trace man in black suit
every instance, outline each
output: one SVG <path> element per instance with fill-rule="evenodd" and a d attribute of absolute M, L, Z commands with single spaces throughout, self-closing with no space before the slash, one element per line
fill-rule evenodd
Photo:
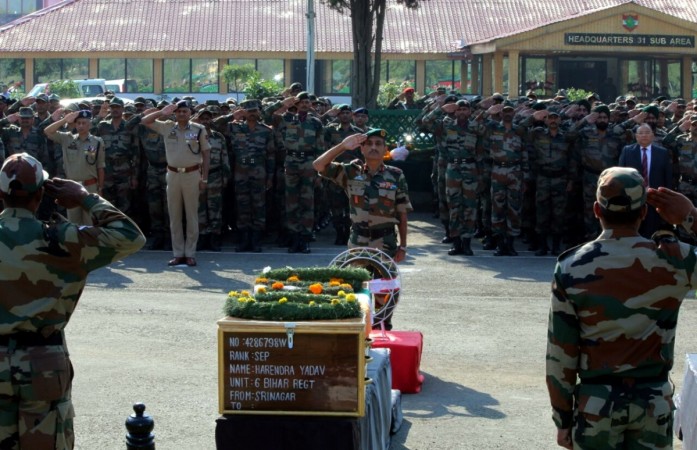
<path fill-rule="evenodd" d="M 641 124 L 636 131 L 636 144 L 625 146 L 620 154 L 619 166 L 635 168 L 644 177 L 646 186 L 652 188 L 665 187 L 672 188 L 672 162 L 666 149 L 653 143 L 654 135 L 651 125 Z M 670 228 L 668 224 L 660 218 L 653 207 L 649 207 L 647 215 L 641 225 L 639 231 L 642 236 L 650 238 L 653 233 L 660 229 Z"/>

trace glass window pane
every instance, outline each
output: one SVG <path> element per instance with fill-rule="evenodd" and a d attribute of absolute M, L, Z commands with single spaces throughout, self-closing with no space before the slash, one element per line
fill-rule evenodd
<path fill-rule="evenodd" d="M 682 65 L 680 61 L 676 60 L 657 60 L 655 66 L 655 92 L 659 95 L 665 96 L 669 98 L 674 98 L 681 97 L 682 89 L 682 77 L 681 73 Z"/>
<path fill-rule="evenodd" d="M 48 59 L 38 58 L 34 60 L 34 84 L 53 81 L 61 79 L 61 59 Z"/>
<path fill-rule="evenodd" d="M 449 90 L 454 90 L 462 92 L 461 87 L 461 66 L 460 61 L 425 61 L 425 69 L 426 73 L 425 94 L 428 94 L 434 91 L 439 87 L 444 87 Z"/>
<path fill-rule="evenodd" d="M 387 71 L 384 72 L 385 80 L 389 82 L 402 83 L 407 83 L 412 86 L 415 86 L 415 72 L 416 74 L 415 65 L 415 61 L 384 61 L 387 66 Z M 385 70 L 384 65 L 382 70 Z"/>
<path fill-rule="evenodd" d="M 23 91 L 24 89 L 23 83 L 25 71 L 25 59 L 0 59 L 0 84 L 7 86 L 2 88 L 4 91 L 14 86 Z"/>
<path fill-rule="evenodd" d="M 127 92 L 133 92 L 150 93 L 154 92 L 154 65 L 152 59 L 126 59 L 128 80 L 126 84 Z"/>
<path fill-rule="evenodd" d="M 246 66 L 251 69 L 256 71 L 256 60 L 252 59 L 232 59 L 228 60 L 228 66 L 239 67 Z M 227 92 L 237 92 L 237 89 L 239 89 L 241 93 L 244 88 L 243 83 L 244 79 L 239 79 L 237 84 L 233 82 L 228 83 L 227 88 Z"/>
<path fill-rule="evenodd" d="M 191 92 L 190 85 L 191 78 L 190 67 L 190 59 L 163 59 L 163 92 L 168 93 L 180 93 Z"/>
<path fill-rule="evenodd" d="M 273 80 L 277 82 L 282 85 L 284 85 L 284 60 L 278 59 L 279 60 L 271 59 L 258 59 L 257 62 L 257 71 L 260 73 L 262 78 L 268 80 Z"/>
<path fill-rule="evenodd" d="M 653 77 L 650 60 L 630 60 L 625 63 L 626 69 L 626 75 L 627 85 L 625 86 L 627 94 L 636 96 L 640 102 L 644 102 L 653 96 L 654 91 L 653 84 Z M 620 87 L 621 92 L 623 87 L 621 85 Z"/>
<path fill-rule="evenodd" d="M 20 15 L 22 10 L 22 1 L 20 0 L 8 0 L 8 10 L 9 14 L 18 15 Z"/>
<path fill-rule="evenodd" d="M 218 59 L 192 59 L 192 92 L 213 93 L 218 93 Z"/>
<path fill-rule="evenodd" d="M 37 10 L 37 4 L 36 0 L 22 0 L 22 12 L 20 12 L 24 15 L 34 12 Z"/>
<path fill-rule="evenodd" d="M 89 61 L 85 57 L 80 59 L 63 59 L 63 73 L 62 75 L 63 79 L 85 79 L 89 78 Z"/>
<path fill-rule="evenodd" d="M 545 96 L 545 82 L 547 78 L 546 69 L 546 58 L 524 58 L 524 64 L 523 64 L 525 72 L 522 79 L 523 81 L 522 86 L 524 90 L 523 94 L 529 90 L 532 90 L 537 96 Z"/>
<path fill-rule="evenodd" d="M 350 94 L 351 72 L 352 60 L 336 60 L 331 62 L 331 81 L 330 92 L 334 94 Z"/>
<path fill-rule="evenodd" d="M 100 59 L 98 63 L 98 72 L 99 78 L 102 78 L 106 80 L 110 80 L 121 79 L 125 77 L 125 59 Z"/>

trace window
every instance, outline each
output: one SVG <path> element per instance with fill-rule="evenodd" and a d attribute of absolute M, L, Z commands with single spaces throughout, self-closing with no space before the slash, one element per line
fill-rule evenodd
<path fill-rule="evenodd" d="M 279 85 L 283 86 L 285 81 L 285 71 L 284 60 L 280 59 L 228 59 L 228 65 L 235 66 L 239 66 L 250 65 L 258 72 L 263 80 L 276 81 Z M 230 83 L 228 85 L 228 92 L 235 92 L 234 86 Z"/>
<path fill-rule="evenodd" d="M 99 59 L 99 78 L 103 78 L 106 80 L 107 88 L 116 92 L 130 92 L 151 93 L 154 91 L 153 82 L 153 60 L 149 59 Z"/>
<path fill-rule="evenodd" d="M 78 79 L 84 79 L 89 78 L 89 68 L 88 59 L 42 59 L 38 58 L 33 61 L 35 61 L 33 78 L 35 84 L 59 80 Z"/>
<path fill-rule="evenodd" d="M 524 57 L 522 60 L 521 71 L 523 75 L 521 78 L 521 94 L 524 95 L 530 90 L 539 96 L 546 96 L 546 91 L 545 87 L 547 83 L 546 62 L 546 58 Z"/>
<path fill-rule="evenodd" d="M 400 84 L 402 83 L 406 83 L 412 86 L 416 86 L 416 66 L 415 61 L 382 60 L 381 65 L 381 72 L 383 80 L 387 82 L 392 82 Z"/>
<path fill-rule="evenodd" d="M 36 11 L 42 8 L 43 4 L 42 0 L 0 0 L 0 25 L 7 23 L 22 16 Z"/>
<path fill-rule="evenodd" d="M 7 88 L 10 88 L 14 86 L 18 87 L 23 90 L 23 85 L 25 70 L 25 59 L 0 59 L 0 83 Z"/>
<path fill-rule="evenodd" d="M 326 92 L 334 94 L 350 94 L 352 60 L 336 60 L 330 61 L 331 73 L 331 84 L 330 89 Z"/>
<path fill-rule="evenodd" d="M 163 91 L 167 93 L 186 93 L 190 92 L 213 93 L 218 93 L 218 65 L 216 59 L 165 59 L 163 62 L 163 74 L 164 78 L 163 87 Z"/>
<path fill-rule="evenodd" d="M 439 87 L 444 87 L 449 90 L 455 90 L 461 92 L 470 92 L 469 86 L 462 90 L 461 87 L 461 61 L 425 61 L 425 76 L 426 80 L 425 87 L 425 95 L 434 91 Z"/>

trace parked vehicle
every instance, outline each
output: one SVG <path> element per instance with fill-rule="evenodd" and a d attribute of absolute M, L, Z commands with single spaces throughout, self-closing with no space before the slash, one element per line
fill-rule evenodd
<path fill-rule="evenodd" d="M 71 80 L 77 87 L 79 92 L 70 98 L 86 97 L 94 97 L 103 95 L 106 90 L 105 79 L 84 79 L 80 80 Z M 32 88 L 27 95 L 35 97 L 40 94 L 51 94 L 51 89 L 50 87 L 51 83 L 39 83 Z M 64 98 L 69 98 L 63 95 Z"/>
<path fill-rule="evenodd" d="M 114 80 L 108 80 L 105 82 L 107 90 L 112 90 L 115 94 L 124 93 L 138 93 L 138 88 L 136 80 L 116 79 Z"/>

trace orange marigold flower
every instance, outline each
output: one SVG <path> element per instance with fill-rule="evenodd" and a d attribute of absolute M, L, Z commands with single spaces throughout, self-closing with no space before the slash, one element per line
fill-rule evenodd
<path fill-rule="evenodd" d="M 275 290 L 280 290 L 284 288 L 284 284 L 281 282 L 277 282 L 279 281 L 275 282 L 274 282 L 271 287 Z"/>
<path fill-rule="evenodd" d="M 263 277 L 258 277 L 260 278 L 256 278 L 255 283 L 256 284 L 264 284 L 268 283 L 268 279 Z"/>
<path fill-rule="evenodd" d="M 335 282 L 339 284 L 341 284 L 343 281 L 343 279 L 339 278 L 330 278 L 330 283 L 334 283 Z"/>
<path fill-rule="evenodd" d="M 262 294 L 267 292 L 266 289 L 267 288 L 263 286 L 259 286 L 261 287 L 258 287 L 257 291 L 258 293 L 262 293 Z"/>
<path fill-rule="evenodd" d="M 289 282 L 296 282 L 300 281 L 298 277 L 299 276 L 294 275 L 287 278 L 288 283 Z"/>
<path fill-rule="evenodd" d="M 314 294 L 320 294 L 323 292 L 323 288 L 321 284 L 320 283 L 316 283 L 309 286 L 309 291 Z"/>
<path fill-rule="evenodd" d="M 339 286 L 343 289 L 346 289 L 352 291 L 353 291 L 353 288 L 351 284 L 345 283 L 343 283 Z"/>

